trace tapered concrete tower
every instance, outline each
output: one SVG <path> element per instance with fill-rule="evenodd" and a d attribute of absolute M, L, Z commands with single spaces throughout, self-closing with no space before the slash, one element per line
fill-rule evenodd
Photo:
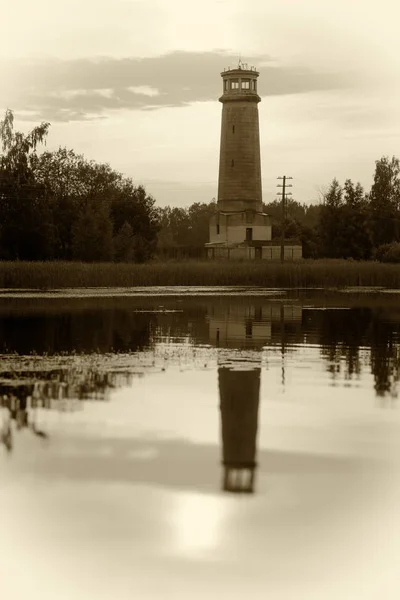
<path fill-rule="evenodd" d="M 261 100 L 257 92 L 257 80 L 259 73 L 254 69 L 243 69 L 240 63 L 237 69 L 225 71 L 221 74 L 223 79 L 223 93 L 219 100 L 223 105 L 222 116 L 218 192 L 218 206 L 220 210 L 228 211 L 249 210 L 262 213 L 262 194 L 259 125 L 258 104 Z"/>
<path fill-rule="evenodd" d="M 262 242 L 271 241 L 271 228 L 269 216 L 263 213 L 262 196 L 259 122 L 258 105 L 261 99 L 257 91 L 257 81 L 259 74 L 253 67 L 249 68 L 239 61 L 238 68 L 225 70 L 221 75 L 223 82 L 223 94 L 219 99 L 223 106 L 222 113 L 217 212 L 210 220 L 210 237 L 209 248 L 224 248 L 235 249 L 245 257 L 254 258 L 257 253 L 254 249 L 259 248 L 260 259 Z M 247 251 L 250 246 L 254 252 Z"/>

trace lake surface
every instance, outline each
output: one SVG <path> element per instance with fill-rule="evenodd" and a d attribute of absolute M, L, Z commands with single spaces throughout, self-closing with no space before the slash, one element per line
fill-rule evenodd
<path fill-rule="evenodd" d="M 400 463 L 399 379 L 400 375 L 400 293 L 370 290 L 354 291 L 175 288 L 72 290 L 42 293 L 0 290 L 0 425 L 6 432 L 12 412 L 10 450 L 0 446 L 0 548 L 7 598 L 118 598 L 199 598 L 242 597 L 301 600 L 398 598 Z M 21 420 L 21 407 L 29 424 Z"/>

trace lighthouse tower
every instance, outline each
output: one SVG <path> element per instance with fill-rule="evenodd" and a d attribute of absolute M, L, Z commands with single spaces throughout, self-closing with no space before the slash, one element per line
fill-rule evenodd
<path fill-rule="evenodd" d="M 262 198 L 260 147 L 258 104 L 261 100 L 257 90 L 257 81 L 259 74 L 255 69 L 239 61 L 237 68 L 225 70 L 221 73 L 223 84 L 223 92 L 219 100 L 223 104 L 222 113 L 217 212 L 210 219 L 208 251 L 210 256 L 215 256 L 215 251 L 219 250 L 218 255 L 251 258 L 261 257 L 262 246 L 271 241 L 271 226 L 269 216 L 263 213 Z"/>

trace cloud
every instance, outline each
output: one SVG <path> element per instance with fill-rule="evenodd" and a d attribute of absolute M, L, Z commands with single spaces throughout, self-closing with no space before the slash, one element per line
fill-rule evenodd
<path fill-rule="evenodd" d="M 154 110 L 159 108 L 186 106 L 196 102 L 213 101 L 217 99 L 221 89 L 219 74 L 224 68 L 236 65 L 237 57 L 221 49 L 210 52 L 188 52 L 178 51 L 156 57 L 138 58 L 120 58 L 102 57 L 95 59 L 60 60 L 52 59 L 15 62 L 13 72 L 13 84 L 0 94 L 0 103 L 14 109 L 18 117 L 32 120 L 63 121 L 84 120 L 102 117 L 108 112 L 121 109 L 138 110 Z M 357 80 L 352 73 L 325 73 L 295 66 L 284 66 L 268 55 L 245 57 L 246 63 L 256 65 L 260 73 L 259 93 L 263 96 L 296 94 L 319 90 L 352 88 Z M 3 64 L 3 69 L 10 71 L 10 64 Z"/>

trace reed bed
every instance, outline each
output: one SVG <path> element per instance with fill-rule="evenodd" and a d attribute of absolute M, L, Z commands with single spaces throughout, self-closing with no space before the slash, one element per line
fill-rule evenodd
<path fill-rule="evenodd" d="M 143 264 L 123 263 L 36 262 L 16 262 L 0 261 L 0 289 L 24 289 L 47 290 L 66 288 L 109 287 L 164 286 L 252 286 L 272 288 L 359 287 L 380 287 L 400 289 L 400 265 L 386 264 L 370 261 L 366 262 L 339 260 L 306 260 L 282 264 L 278 262 L 188 261 L 151 262 Z"/>

